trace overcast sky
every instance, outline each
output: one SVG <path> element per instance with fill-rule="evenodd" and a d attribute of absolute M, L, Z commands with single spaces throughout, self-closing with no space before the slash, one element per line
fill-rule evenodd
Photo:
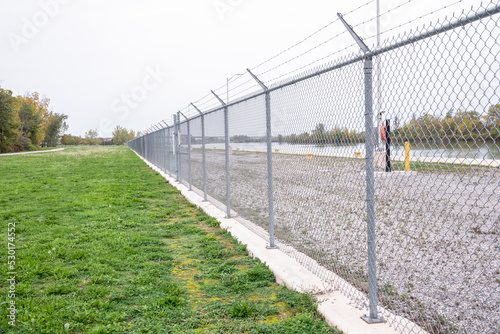
<path fill-rule="evenodd" d="M 0 0 L 0 86 L 19 95 L 35 91 L 50 98 L 52 110 L 69 115 L 69 133 L 82 136 L 88 129 L 98 129 L 100 136 L 110 136 L 114 126 L 119 125 L 135 130 L 143 130 L 163 119 L 170 121 L 172 114 L 205 96 L 213 89 L 225 100 L 227 78 L 251 68 L 267 83 L 286 77 L 290 71 L 315 61 L 316 65 L 356 51 L 356 47 L 347 48 L 353 42 L 338 23 L 330 26 L 311 38 L 261 66 L 257 65 L 292 46 L 336 19 L 336 12 L 346 14 L 345 18 L 370 45 L 374 43 L 376 1 L 362 0 L 341 1 L 327 0 L 298 1 L 292 0 L 194 0 L 186 1 L 154 0 Z M 470 1 L 390 0 L 380 0 L 382 16 L 383 39 L 439 17 L 445 17 L 474 5 L 479 5 L 480 1 Z M 343 34 L 304 56 L 299 55 L 337 34 Z M 232 86 L 249 79 L 243 76 L 234 78 Z M 212 105 L 201 100 L 199 106 L 208 108 Z M 439 9 L 434 16 L 418 17 Z M 318 60 L 330 54 L 330 58 Z"/>

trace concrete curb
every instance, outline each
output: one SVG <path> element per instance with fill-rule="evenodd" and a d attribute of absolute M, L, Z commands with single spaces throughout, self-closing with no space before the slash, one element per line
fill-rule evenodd
<path fill-rule="evenodd" d="M 268 266 L 275 275 L 277 282 L 299 292 L 312 292 L 319 302 L 318 310 L 324 317 L 326 322 L 331 326 L 335 326 L 346 334 L 365 334 L 404 333 L 386 323 L 368 324 L 360 318 L 367 312 L 355 307 L 348 297 L 342 293 L 334 290 L 333 286 L 313 273 L 291 257 L 279 249 L 266 249 L 267 241 L 262 238 L 233 218 L 225 218 L 226 213 L 209 202 L 204 202 L 202 197 L 174 179 L 149 162 L 138 155 L 144 162 L 168 181 L 173 187 L 177 188 L 186 199 L 200 208 L 209 215 L 215 218 L 220 222 L 220 226 L 230 232 L 233 237 L 246 246 L 250 255 L 259 259 Z M 427 333 L 415 324 L 402 317 L 392 315 L 393 319 L 405 329 L 412 333 Z M 380 312 L 386 314 L 390 312 L 380 307 Z M 339 277 L 338 279 L 344 281 Z"/>

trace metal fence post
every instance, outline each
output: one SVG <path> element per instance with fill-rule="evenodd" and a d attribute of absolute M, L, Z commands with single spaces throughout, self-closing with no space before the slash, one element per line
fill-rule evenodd
<path fill-rule="evenodd" d="M 171 127 L 170 125 L 167 129 L 166 134 L 166 147 L 167 161 L 167 165 L 166 167 L 170 177 L 172 176 L 171 171 L 171 161 L 172 157 L 171 152 L 171 139 L 172 141 L 171 134 Z"/>
<path fill-rule="evenodd" d="M 180 110 L 177 114 L 177 155 L 178 167 L 179 181 L 181 184 L 183 180 L 182 165 L 182 152 L 181 148 L 182 142 L 182 137 L 180 117 Z"/>
<path fill-rule="evenodd" d="M 375 231 L 375 210 L 374 187 L 374 153 L 373 118 L 372 79 L 372 59 L 368 58 L 364 61 L 365 83 L 365 133 L 366 163 L 366 179 L 367 221 L 367 241 L 368 263 L 369 289 L 369 306 L 370 312 L 369 317 L 364 316 L 364 320 L 370 323 L 376 322 L 380 322 L 377 311 L 377 291 L 376 256 Z"/>
<path fill-rule="evenodd" d="M 204 114 L 192 103 L 190 104 L 198 111 L 201 116 L 202 136 L 202 150 L 203 160 L 202 164 L 203 172 L 203 182 L 204 200 L 202 201 L 208 201 L 207 198 L 206 174 L 206 161 L 205 140 L 205 133 Z"/>
<path fill-rule="evenodd" d="M 231 218 L 230 192 L 230 185 L 229 162 L 229 137 L 228 114 L 228 108 L 226 103 L 221 99 L 212 91 L 211 91 L 214 96 L 220 101 L 224 108 L 224 118 L 225 140 L 225 150 L 226 184 L 226 200 L 227 214 L 227 218 Z"/>
<path fill-rule="evenodd" d="M 161 147 L 162 157 L 162 169 L 165 174 L 167 171 L 166 167 L 167 165 L 167 157 L 165 147 L 166 149 L 166 136 L 167 128 L 162 129 L 162 138 L 161 143 L 162 143 Z"/>
<path fill-rule="evenodd" d="M 153 128 L 152 132 L 150 136 L 149 150 L 148 151 L 149 156 L 148 161 L 154 165 L 154 157 L 155 151 L 154 147 L 155 141 L 155 131 L 156 131 L 154 127 L 151 128 Z"/>
<path fill-rule="evenodd" d="M 161 141 L 162 135 L 162 129 L 160 129 L 157 135 L 157 166 L 161 171 L 162 167 L 162 153 L 161 149 L 162 139 Z"/>
<path fill-rule="evenodd" d="M 145 155 L 145 137 L 144 135 L 141 139 L 141 155 L 144 159 Z"/>
<path fill-rule="evenodd" d="M 165 157 L 164 152 L 165 134 L 165 130 L 163 127 L 160 133 L 159 148 L 159 153 L 160 161 L 159 159 L 160 168 L 162 172 L 165 172 Z"/>
<path fill-rule="evenodd" d="M 187 127 L 188 145 L 188 177 L 189 187 L 189 191 L 192 191 L 192 180 L 191 161 L 191 145 L 190 126 L 190 122 L 189 120 L 183 113 L 179 111 L 180 114 L 186 119 L 187 123 Z"/>
<path fill-rule="evenodd" d="M 174 113 L 173 117 L 174 119 L 174 134 L 173 132 L 174 139 L 173 137 L 174 141 L 172 148 L 173 150 L 173 154 L 175 158 L 175 166 L 176 170 L 175 171 L 176 177 L 176 181 L 180 183 L 179 172 L 179 159 L 178 144 L 179 140 L 178 135 L 178 126 L 177 117 Z"/>
<path fill-rule="evenodd" d="M 157 166 L 157 138 L 158 130 L 156 130 L 152 137 L 153 141 L 152 150 L 153 148 L 152 161 L 154 166 Z"/>
<path fill-rule="evenodd" d="M 362 319 L 369 323 L 375 323 L 386 322 L 383 318 L 378 316 L 377 307 L 377 281 L 376 258 L 375 225 L 374 172 L 374 144 L 373 121 L 373 103 L 372 74 L 373 70 L 372 57 L 370 56 L 364 58 L 364 84 L 365 106 L 365 139 L 366 161 L 366 191 L 367 213 L 367 245 L 369 290 L 368 294 L 369 300 L 369 315 L 363 315 Z M 354 31 L 350 25 L 345 21 L 339 12 L 337 15 L 356 42 L 365 54 L 370 53 L 369 49 L 363 41 Z"/>
<path fill-rule="evenodd" d="M 165 125 L 166 126 L 164 130 L 163 137 L 164 149 L 163 147 L 164 159 L 164 163 L 165 165 L 164 172 L 167 173 L 169 168 L 168 169 L 169 163 L 168 144 L 169 125 L 164 121 L 162 121 Z"/>
<path fill-rule="evenodd" d="M 268 183 L 268 198 L 269 220 L 269 244 L 266 248 L 272 249 L 276 248 L 275 244 L 274 221 L 274 214 L 273 191 L 273 186 L 272 163 L 272 142 L 271 121 L 270 92 L 268 87 L 262 82 L 248 69 L 247 70 L 249 73 L 259 84 L 263 88 L 265 92 L 266 116 L 266 130 L 267 152 L 267 161 Z"/>
<path fill-rule="evenodd" d="M 191 159 L 191 139 L 190 126 L 190 122 L 188 119 L 187 123 L 188 131 L 188 162 L 189 180 L 189 191 L 192 191 L 192 178 Z"/>
<path fill-rule="evenodd" d="M 156 160 L 155 165 L 158 167 L 156 168 L 160 168 L 161 164 L 161 160 L 160 153 L 161 153 L 160 149 L 160 145 L 161 141 L 160 142 L 161 134 L 161 127 L 155 135 L 156 139 L 155 152 L 156 150 Z"/>
<path fill-rule="evenodd" d="M 172 171 L 173 165 L 172 167 L 173 153 L 173 125 L 170 127 L 169 127 L 167 135 L 168 137 L 167 146 L 168 144 L 168 155 L 169 159 L 168 164 L 169 176 L 172 177 Z"/>

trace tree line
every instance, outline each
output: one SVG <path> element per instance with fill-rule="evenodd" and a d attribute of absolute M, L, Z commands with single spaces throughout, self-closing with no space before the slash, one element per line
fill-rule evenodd
<path fill-rule="evenodd" d="M 451 110 L 447 112 L 444 116 L 435 116 L 427 113 L 422 115 L 417 118 L 415 116 L 404 124 L 400 126 L 399 121 L 396 117 L 394 123 L 394 129 L 391 134 L 392 138 L 399 141 L 474 141 L 478 140 L 491 141 L 500 141 L 500 103 L 489 107 L 484 116 L 475 111 L 465 111 L 460 109 L 455 112 Z"/>
<path fill-rule="evenodd" d="M 0 88 L 0 153 L 36 150 L 40 147 L 54 147 L 59 144 L 68 145 L 86 145 L 109 144 L 121 145 L 135 137 L 134 131 L 126 129 L 120 126 L 116 126 L 112 134 L 112 140 L 103 142 L 102 138 L 98 138 L 98 133 L 96 129 L 92 129 L 85 133 L 84 137 L 76 136 L 69 134 L 63 134 L 68 130 L 69 126 L 66 122 L 68 116 L 62 113 L 57 113 L 53 111 L 50 105 L 50 99 L 45 96 L 42 96 L 37 92 L 28 93 L 23 96 L 14 96 L 11 90 Z"/>
<path fill-rule="evenodd" d="M 41 146 L 54 146 L 58 143 L 60 136 L 68 127 L 66 123 L 67 115 L 52 111 L 50 105 L 50 99 L 36 92 L 28 93 L 23 96 L 13 96 L 12 91 L 0 88 L 0 152 L 5 152 L 29 150 L 35 150 Z"/>
<path fill-rule="evenodd" d="M 96 129 L 92 129 L 86 132 L 84 137 L 74 136 L 70 134 L 66 134 L 62 135 L 61 140 L 61 144 L 66 145 L 99 145 L 97 144 L 106 145 L 122 145 L 135 137 L 135 132 L 127 129 L 120 126 L 116 126 L 112 133 L 112 137 L 109 141 L 107 138 L 98 138 L 98 133 Z"/>
<path fill-rule="evenodd" d="M 417 118 L 415 115 L 409 120 L 403 124 L 397 116 L 394 118 L 391 129 L 391 140 L 401 142 L 407 141 L 412 142 L 441 141 L 443 142 L 456 141 L 474 141 L 478 140 L 489 141 L 500 141 L 500 104 L 490 106 L 485 114 L 481 115 L 475 111 L 464 111 L 460 109 L 455 112 L 451 110 L 447 112 L 444 116 L 435 116 L 427 113 L 423 114 Z M 280 143 L 303 144 L 341 144 L 346 143 L 350 144 L 361 143 L 365 141 L 365 133 L 350 130 L 346 127 L 340 127 L 336 126 L 328 131 L 323 123 L 319 123 L 311 133 L 305 132 L 300 134 L 282 135 L 280 134 L 272 140 Z"/>
<path fill-rule="evenodd" d="M 359 133 L 353 130 L 350 130 L 346 127 L 335 127 L 328 131 L 323 123 L 319 123 L 311 133 L 307 132 L 304 132 L 300 134 L 293 134 L 284 136 L 279 134 L 276 140 L 280 143 L 303 144 L 329 144 L 352 143 L 357 143 L 364 142 L 364 133 Z"/>

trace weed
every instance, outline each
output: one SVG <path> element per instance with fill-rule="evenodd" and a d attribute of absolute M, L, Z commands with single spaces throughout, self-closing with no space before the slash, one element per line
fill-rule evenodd
<path fill-rule="evenodd" d="M 231 317 L 236 318 L 247 318 L 257 311 L 255 304 L 245 301 L 241 301 L 243 302 L 238 302 L 233 305 L 230 310 L 231 316 Z"/>

